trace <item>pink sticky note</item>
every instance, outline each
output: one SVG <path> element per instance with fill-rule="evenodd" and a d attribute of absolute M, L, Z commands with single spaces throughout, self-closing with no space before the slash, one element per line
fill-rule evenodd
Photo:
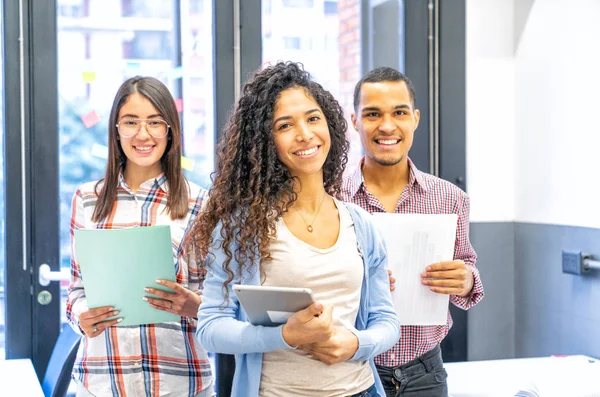
<path fill-rule="evenodd" d="M 183 99 L 179 98 L 178 98 L 174 100 L 175 102 L 176 108 L 178 112 L 182 112 L 183 110 Z"/>
<path fill-rule="evenodd" d="M 99 123 L 100 122 L 100 118 L 95 110 L 93 110 L 82 116 L 81 115 L 81 119 L 83 123 L 86 128 L 90 128 Z"/>

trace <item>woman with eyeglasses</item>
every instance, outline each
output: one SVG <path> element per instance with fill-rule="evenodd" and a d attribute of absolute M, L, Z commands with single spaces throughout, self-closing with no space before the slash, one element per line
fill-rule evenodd
<path fill-rule="evenodd" d="M 198 214 L 206 197 L 207 191 L 185 179 L 181 165 L 181 127 L 174 100 L 166 86 L 156 79 L 148 77 L 135 77 L 123 82 L 115 97 L 110 115 L 108 134 L 109 155 L 104 178 L 81 186 L 74 195 L 72 203 L 71 235 L 73 248 L 73 230 L 82 228 L 113 229 L 159 225 L 170 225 L 174 259 L 176 263 L 177 282 L 163 280 L 162 284 L 174 292 L 165 292 L 150 288 L 146 288 L 148 304 L 154 308 L 176 314 L 181 317 L 179 322 L 121 327 L 114 326 L 121 321 L 118 311 L 111 307 L 89 308 L 86 301 L 85 286 L 74 249 L 71 262 L 71 279 L 67 303 L 67 317 L 74 329 L 83 335 L 73 370 L 73 376 L 78 385 L 77 396 L 213 396 L 211 368 L 206 353 L 194 338 L 197 311 L 201 301 L 200 291 L 201 275 L 199 267 L 186 253 L 182 244 L 189 224 Z"/>

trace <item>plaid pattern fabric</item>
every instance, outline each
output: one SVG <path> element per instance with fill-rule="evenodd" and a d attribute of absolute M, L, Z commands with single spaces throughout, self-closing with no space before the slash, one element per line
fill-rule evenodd
<path fill-rule="evenodd" d="M 477 256 L 469 240 L 469 198 L 465 193 L 453 184 L 429 174 L 419 171 L 409 158 L 408 160 L 410 172 L 408 183 L 401 194 L 395 209 L 395 213 L 436 214 L 458 214 L 457 233 L 454 254 L 454 259 L 463 260 L 472 270 L 474 277 L 474 286 L 471 294 L 466 297 L 450 295 L 450 301 L 457 306 L 466 310 L 478 303 L 484 296 L 483 288 L 478 270 L 475 266 Z M 452 325 L 452 318 L 448 310 L 447 324 L 442 326 L 402 326 L 401 338 L 393 348 L 375 358 L 375 364 L 390 367 L 401 365 L 418 357 L 431 350 L 444 339 Z M 386 211 L 377 198 L 366 190 L 362 173 L 363 158 L 355 171 L 344 179 L 341 196 L 342 200 L 354 203 L 371 213 Z"/>
<path fill-rule="evenodd" d="M 180 322 L 124 327 L 111 327 L 97 337 L 91 338 L 84 336 L 80 345 L 73 371 L 74 379 L 96 396 L 161 396 L 165 395 L 194 396 L 211 385 L 212 379 L 210 364 L 206 353 L 195 339 L 196 320 L 182 317 Z M 187 288 L 199 293 L 203 278 L 196 263 L 189 261 L 181 243 L 200 210 L 208 192 L 190 182 L 189 211 L 185 219 L 171 220 L 165 210 L 168 197 L 167 177 L 163 174 L 143 183 L 135 194 L 126 184 L 121 173 L 119 180 L 116 202 L 111 214 L 101 222 L 96 223 L 91 220 L 96 203 L 95 182 L 85 183 L 75 194 L 72 202 L 71 243 L 73 248 L 73 230 L 83 228 L 113 229 L 157 225 L 170 225 L 177 282 Z M 74 254 L 71 261 L 71 281 L 67 301 L 66 315 L 75 330 L 82 333 L 78 326 L 79 314 L 88 310 L 80 267 Z"/>

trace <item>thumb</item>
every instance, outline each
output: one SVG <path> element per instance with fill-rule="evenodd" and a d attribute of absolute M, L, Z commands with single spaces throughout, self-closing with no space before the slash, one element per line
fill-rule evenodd
<path fill-rule="evenodd" d="M 319 316 L 322 314 L 323 310 L 323 306 L 320 302 L 315 302 L 312 304 L 307 308 L 302 311 L 302 317 L 305 322 L 307 322 L 314 318 L 315 316 Z"/>

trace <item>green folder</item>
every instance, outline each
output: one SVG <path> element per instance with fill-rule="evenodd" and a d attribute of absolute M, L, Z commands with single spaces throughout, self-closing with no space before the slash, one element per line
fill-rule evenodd
<path fill-rule="evenodd" d="M 156 283 L 156 279 L 176 281 L 171 239 L 169 226 L 150 226 L 124 229 L 79 229 L 74 231 L 74 238 L 76 258 L 80 266 L 83 283 L 89 308 L 112 306 L 121 313 L 116 317 L 124 318 L 117 326 L 125 326 L 180 321 L 180 317 L 168 312 L 152 308 L 142 297 L 151 295 L 144 291 L 145 286 L 170 291 L 169 289 Z"/>

